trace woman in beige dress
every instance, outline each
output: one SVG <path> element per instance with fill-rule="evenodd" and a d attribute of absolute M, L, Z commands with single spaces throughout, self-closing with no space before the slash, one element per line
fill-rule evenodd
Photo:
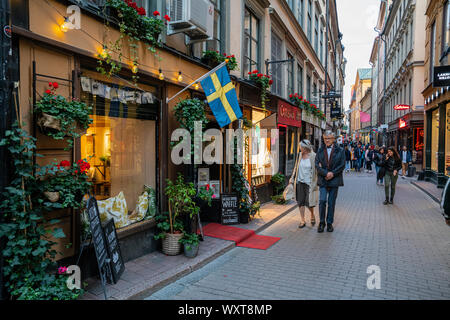
<path fill-rule="evenodd" d="M 315 159 L 316 155 L 312 150 L 311 144 L 309 140 L 302 140 L 300 143 L 300 152 L 298 155 L 292 176 L 289 182 L 293 184 L 294 188 L 294 194 L 300 210 L 300 217 L 301 219 L 299 228 L 303 228 L 306 226 L 305 217 L 305 209 L 308 208 L 310 212 L 311 219 L 311 223 L 314 227 L 315 223 L 314 208 L 317 204 L 318 194 L 317 175 L 317 171 L 315 167 Z"/>

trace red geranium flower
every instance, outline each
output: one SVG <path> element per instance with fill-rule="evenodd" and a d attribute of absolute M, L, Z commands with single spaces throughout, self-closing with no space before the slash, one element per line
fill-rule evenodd
<path fill-rule="evenodd" d="M 169 16 L 166 14 L 164 17 L 164 18 L 166 21 L 170 21 L 171 20 Z"/>
<path fill-rule="evenodd" d="M 50 82 L 49 81 L 49 86 L 52 87 L 52 83 Z"/>
<path fill-rule="evenodd" d="M 53 88 L 57 89 L 58 87 L 59 89 L 59 84 L 57 82 L 53 82 L 52 86 L 53 84 Z"/>
<path fill-rule="evenodd" d="M 273 84 L 273 80 L 270 80 L 269 83 L 269 85 L 272 85 Z"/>
<path fill-rule="evenodd" d="M 289 97 L 292 98 L 293 98 L 293 94 L 290 94 Z"/>
<path fill-rule="evenodd" d="M 146 15 L 146 11 L 145 8 L 141 7 L 137 9 L 138 14 L 142 16 Z"/>
<path fill-rule="evenodd" d="M 254 70 L 253 73 L 253 74 L 257 74 L 259 71 L 258 70 Z"/>
<path fill-rule="evenodd" d="M 158 11 L 154 11 L 153 14 L 155 16 L 159 16 L 160 14 L 160 12 Z"/>
<path fill-rule="evenodd" d="M 248 75 L 251 75 L 252 73 L 253 72 L 248 72 Z"/>
<path fill-rule="evenodd" d="M 65 160 L 64 160 L 60 162 L 60 166 L 65 167 L 70 167 L 71 165 L 69 161 Z"/>
<path fill-rule="evenodd" d="M 263 76 L 260 72 L 258 75 L 257 73 L 257 77 L 261 78 Z"/>
<path fill-rule="evenodd" d="M 51 90 L 48 89 L 44 92 L 47 94 L 52 94 Z"/>

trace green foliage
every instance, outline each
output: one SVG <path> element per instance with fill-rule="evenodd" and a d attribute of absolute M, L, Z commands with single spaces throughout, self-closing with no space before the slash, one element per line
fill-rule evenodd
<path fill-rule="evenodd" d="M 52 116 L 59 120 L 61 125 L 61 130 L 47 130 L 46 134 L 56 139 L 62 140 L 68 137 L 68 148 L 73 147 L 73 140 L 81 136 L 77 128 L 77 124 L 82 130 L 86 130 L 93 121 L 89 116 L 92 112 L 92 107 L 74 99 L 70 101 L 60 95 L 55 94 L 58 84 L 56 83 L 49 83 L 50 89 L 46 90 L 42 98 L 36 104 L 33 111 L 40 116 L 44 113 Z"/>
<path fill-rule="evenodd" d="M 16 292 L 17 292 L 18 300 L 76 300 L 84 293 L 84 289 L 78 289 L 68 290 L 66 280 L 67 282 L 68 277 L 64 275 L 48 275 L 48 277 L 42 281 L 40 286 L 36 287 L 31 281 L 27 281 L 25 285 L 19 288 Z"/>
<path fill-rule="evenodd" d="M 156 225 L 160 232 L 156 235 L 154 237 L 155 240 L 162 239 L 164 239 L 167 233 L 171 232 L 171 228 L 169 214 L 168 212 L 165 212 L 155 215 Z M 180 233 L 183 229 L 183 223 L 177 218 L 176 217 L 174 221 L 173 219 L 173 228 L 174 232 L 176 231 L 180 231 Z"/>
<path fill-rule="evenodd" d="M 271 182 L 274 184 L 275 194 L 278 195 L 285 189 L 286 185 L 286 176 L 281 173 L 277 173 L 271 177 Z"/>
<path fill-rule="evenodd" d="M 273 201 L 277 204 L 285 204 L 286 202 L 283 196 L 284 195 L 276 195 L 271 197 Z"/>
<path fill-rule="evenodd" d="M 2 253 L 5 263 L 3 270 L 5 279 L 5 287 L 14 299 L 21 297 L 26 298 L 34 297 L 38 298 L 49 297 L 53 299 L 65 299 L 72 295 L 77 293 L 59 285 L 57 279 L 46 271 L 57 269 L 53 260 L 57 253 L 52 247 L 55 243 L 48 238 L 52 233 L 55 238 L 60 238 L 65 236 L 61 229 L 52 227 L 58 220 L 45 221 L 44 213 L 58 208 L 58 206 L 46 200 L 41 181 L 52 167 L 41 167 L 34 163 L 33 158 L 35 154 L 36 147 L 35 143 L 36 139 L 30 136 L 15 123 L 12 130 L 6 131 L 4 140 L 0 141 L 0 145 L 5 147 L 11 157 L 14 171 L 11 183 L 3 190 L 0 196 L 0 211 L 3 216 L 3 222 L 0 226 L 0 238 L 5 237 L 5 247 Z"/>
<path fill-rule="evenodd" d="M 191 248 L 191 246 L 198 246 L 199 244 L 199 238 L 197 234 L 193 233 L 189 234 L 190 233 L 184 233 L 182 238 L 178 241 L 184 245 L 186 245 L 186 249 L 190 250 Z"/>
<path fill-rule="evenodd" d="M 299 95 L 297 93 L 293 94 L 290 94 L 289 97 L 291 102 L 298 107 L 306 111 L 308 113 L 306 114 L 311 114 L 317 117 L 321 120 L 326 120 L 326 116 L 325 115 L 315 104 L 311 104 L 308 100 L 304 99 L 303 96 Z"/>
<path fill-rule="evenodd" d="M 175 118 L 180 125 L 180 127 L 187 130 L 193 134 L 194 130 L 194 122 L 202 122 L 202 129 L 205 129 L 208 122 L 205 111 L 206 107 L 205 103 L 197 98 L 193 99 L 186 99 L 179 102 L 174 108 L 174 114 Z"/>
<path fill-rule="evenodd" d="M 273 84 L 273 80 L 269 78 L 271 77 L 269 76 L 259 72 L 258 70 L 254 70 L 253 72 L 249 72 L 248 75 L 250 80 L 254 81 L 261 89 L 261 105 L 263 109 L 265 109 L 266 101 L 268 100 L 267 97 L 267 91 L 272 84 Z"/>
<path fill-rule="evenodd" d="M 207 203 L 210 208 L 212 204 L 212 200 L 214 196 L 213 193 L 214 193 L 212 189 L 210 187 L 208 183 L 207 185 L 200 188 L 198 193 L 197 196 L 200 199 L 207 202 Z"/>
<path fill-rule="evenodd" d="M 236 59 L 234 55 L 227 55 L 226 53 L 220 54 L 219 51 L 208 50 L 203 52 L 202 61 L 206 63 L 210 63 L 214 65 L 218 65 L 225 61 L 226 60 L 228 60 L 227 66 L 229 70 L 238 70 L 238 64 Z"/>

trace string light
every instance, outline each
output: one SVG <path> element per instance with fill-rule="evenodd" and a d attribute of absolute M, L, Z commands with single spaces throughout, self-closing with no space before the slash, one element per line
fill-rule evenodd
<path fill-rule="evenodd" d="M 138 73 L 138 66 L 135 64 L 134 63 L 132 67 L 132 71 L 134 74 Z"/>
<path fill-rule="evenodd" d="M 108 53 L 107 48 L 104 44 L 101 52 L 100 55 L 104 60 L 108 55 Z"/>
<path fill-rule="evenodd" d="M 199 85 L 198 82 L 194 84 L 194 89 L 197 90 L 199 89 Z"/>
<path fill-rule="evenodd" d="M 69 26 L 68 26 L 70 22 L 68 18 L 66 17 L 64 17 L 64 23 L 60 26 L 60 30 L 65 33 L 66 32 L 69 30 Z"/>
<path fill-rule="evenodd" d="M 178 79 L 177 77 L 178 82 L 182 82 L 183 80 L 182 73 L 180 70 L 179 72 Z"/>
<path fill-rule="evenodd" d="M 164 80 L 165 77 L 163 73 L 162 72 L 161 67 L 159 70 L 159 78 L 161 81 Z"/>

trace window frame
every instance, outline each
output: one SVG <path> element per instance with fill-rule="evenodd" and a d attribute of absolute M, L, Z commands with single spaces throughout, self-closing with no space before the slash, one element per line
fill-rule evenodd
<path fill-rule="evenodd" d="M 245 6 L 244 11 L 243 32 L 244 38 L 243 40 L 245 41 L 246 36 L 248 36 L 250 42 L 248 45 L 249 52 L 246 52 L 247 49 L 244 42 L 243 50 L 243 59 L 242 63 L 243 75 L 248 77 L 248 74 L 244 74 L 255 70 L 260 70 L 261 42 L 260 44 L 261 36 L 261 19 L 247 6 Z M 249 33 L 246 32 L 245 27 L 245 18 L 246 20 L 245 13 L 248 12 L 250 21 L 249 22 L 249 26 L 250 28 Z M 256 53 L 256 61 L 252 59 L 253 52 L 252 51 L 252 43 L 256 42 L 257 55 Z M 253 37 L 252 22 L 254 18 L 257 23 L 256 38 Z M 245 61 L 249 62 L 248 66 L 248 70 L 245 70 Z M 257 68 L 253 69 L 254 65 Z"/>

